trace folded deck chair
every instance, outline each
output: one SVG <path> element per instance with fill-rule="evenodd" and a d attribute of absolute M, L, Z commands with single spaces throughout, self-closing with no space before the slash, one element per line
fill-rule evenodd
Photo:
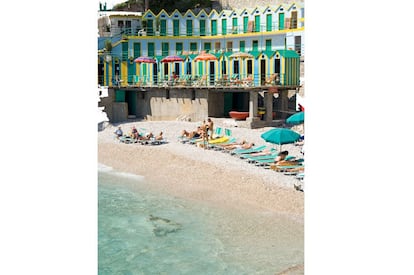
<path fill-rule="evenodd" d="M 214 133 L 211 134 L 211 138 L 214 139 L 212 138 L 217 138 L 222 137 L 223 129 L 220 127 L 216 127 Z"/>
<path fill-rule="evenodd" d="M 229 137 L 232 136 L 232 130 L 227 128 L 225 128 L 224 133 L 224 135 Z"/>
<path fill-rule="evenodd" d="M 256 152 L 260 152 L 267 148 L 267 146 L 265 145 L 258 145 L 260 146 L 255 146 L 249 149 L 235 149 L 231 151 L 230 152 L 231 155 L 235 155 L 246 154 Z"/>

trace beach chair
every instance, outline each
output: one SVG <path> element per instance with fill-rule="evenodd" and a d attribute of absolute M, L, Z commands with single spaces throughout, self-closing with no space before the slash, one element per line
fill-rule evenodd
<path fill-rule="evenodd" d="M 237 140 L 237 139 L 233 137 L 234 138 L 231 138 L 227 141 L 222 143 L 214 144 L 213 143 L 210 147 L 210 149 L 217 150 L 215 151 L 224 150 L 223 145 L 227 145 L 235 143 Z"/>
<path fill-rule="evenodd" d="M 278 153 L 276 151 L 275 153 L 271 153 L 267 155 L 259 156 L 247 157 L 243 159 L 245 159 L 249 162 L 254 162 L 264 160 L 273 160 L 273 162 L 276 157 L 277 157 Z"/>
<path fill-rule="evenodd" d="M 259 145 L 261 146 L 256 146 L 252 148 L 248 149 L 237 149 L 230 151 L 230 154 L 233 155 L 238 155 L 252 153 L 256 152 L 260 152 L 267 148 L 267 146 L 265 145 Z"/>
<path fill-rule="evenodd" d="M 119 136 L 119 141 L 123 143 L 129 144 L 133 143 L 137 143 L 137 140 L 129 136 L 121 136 L 120 138 Z"/>
<path fill-rule="evenodd" d="M 262 152 L 257 152 L 246 154 L 239 155 L 241 156 L 239 157 L 243 159 L 247 159 L 249 158 L 253 159 L 257 157 L 267 156 L 275 154 L 277 154 L 277 150 L 274 148 L 270 148 L 268 151 L 267 149 L 260 151 Z"/>

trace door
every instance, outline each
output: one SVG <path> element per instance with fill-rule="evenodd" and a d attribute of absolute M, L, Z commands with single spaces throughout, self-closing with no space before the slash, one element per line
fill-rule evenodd
<path fill-rule="evenodd" d="M 154 63 L 153 66 L 153 84 L 156 85 L 158 84 L 158 68 L 157 63 Z"/>
<path fill-rule="evenodd" d="M 283 30 L 284 28 L 285 23 L 284 20 L 284 13 L 279 13 L 279 30 Z"/>
<path fill-rule="evenodd" d="M 98 84 L 102 86 L 104 85 L 104 64 L 98 64 Z"/>
<path fill-rule="evenodd" d="M 295 42 L 294 48 L 296 52 L 300 55 L 301 55 L 301 36 L 295 36 L 294 40 Z"/>
<path fill-rule="evenodd" d="M 260 59 L 260 73 L 261 85 L 264 85 L 265 84 L 266 74 L 266 60 L 262 59 L 261 61 Z"/>
<path fill-rule="evenodd" d="M 210 74 L 209 79 L 210 85 L 214 85 L 215 73 L 215 66 L 214 61 L 210 61 L 209 63 L 210 67 L 209 70 Z"/>

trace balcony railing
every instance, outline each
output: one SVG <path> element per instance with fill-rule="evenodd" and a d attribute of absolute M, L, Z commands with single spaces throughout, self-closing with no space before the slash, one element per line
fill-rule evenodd
<path fill-rule="evenodd" d="M 98 76 L 98 84 L 113 87 L 128 87 L 132 88 L 137 87 L 159 87 L 206 88 L 244 88 L 253 87 L 276 86 L 280 87 L 287 86 L 299 86 L 299 84 L 285 84 L 285 74 L 272 74 L 262 75 L 254 74 L 256 75 L 248 74 L 233 74 L 229 75 L 223 75 L 219 77 L 215 75 L 184 75 L 174 78 L 170 76 L 161 75 L 149 76 L 144 76 L 130 75 L 118 78 L 119 77 L 114 77 L 111 79 L 111 83 L 105 83 L 105 76 L 102 75 Z"/>

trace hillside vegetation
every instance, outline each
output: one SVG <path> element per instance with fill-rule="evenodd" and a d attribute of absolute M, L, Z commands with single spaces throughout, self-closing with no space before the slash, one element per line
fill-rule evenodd
<path fill-rule="evenodd" d="M 181 12 L 185 12 L 189 9 L 200 9 L 204 8 L 205 9 L 211 8 L 211 0 L 148 0 L 149 4 L 149 9 L 156 14 L 160 12 L 163 9 L 170 13 L 176 9 Z M 121 11 L 139 11 L 143 12 L 145 8 L 145 0 L 128 0 L 128 1 L 115 5 L 112 10 Z"/>

